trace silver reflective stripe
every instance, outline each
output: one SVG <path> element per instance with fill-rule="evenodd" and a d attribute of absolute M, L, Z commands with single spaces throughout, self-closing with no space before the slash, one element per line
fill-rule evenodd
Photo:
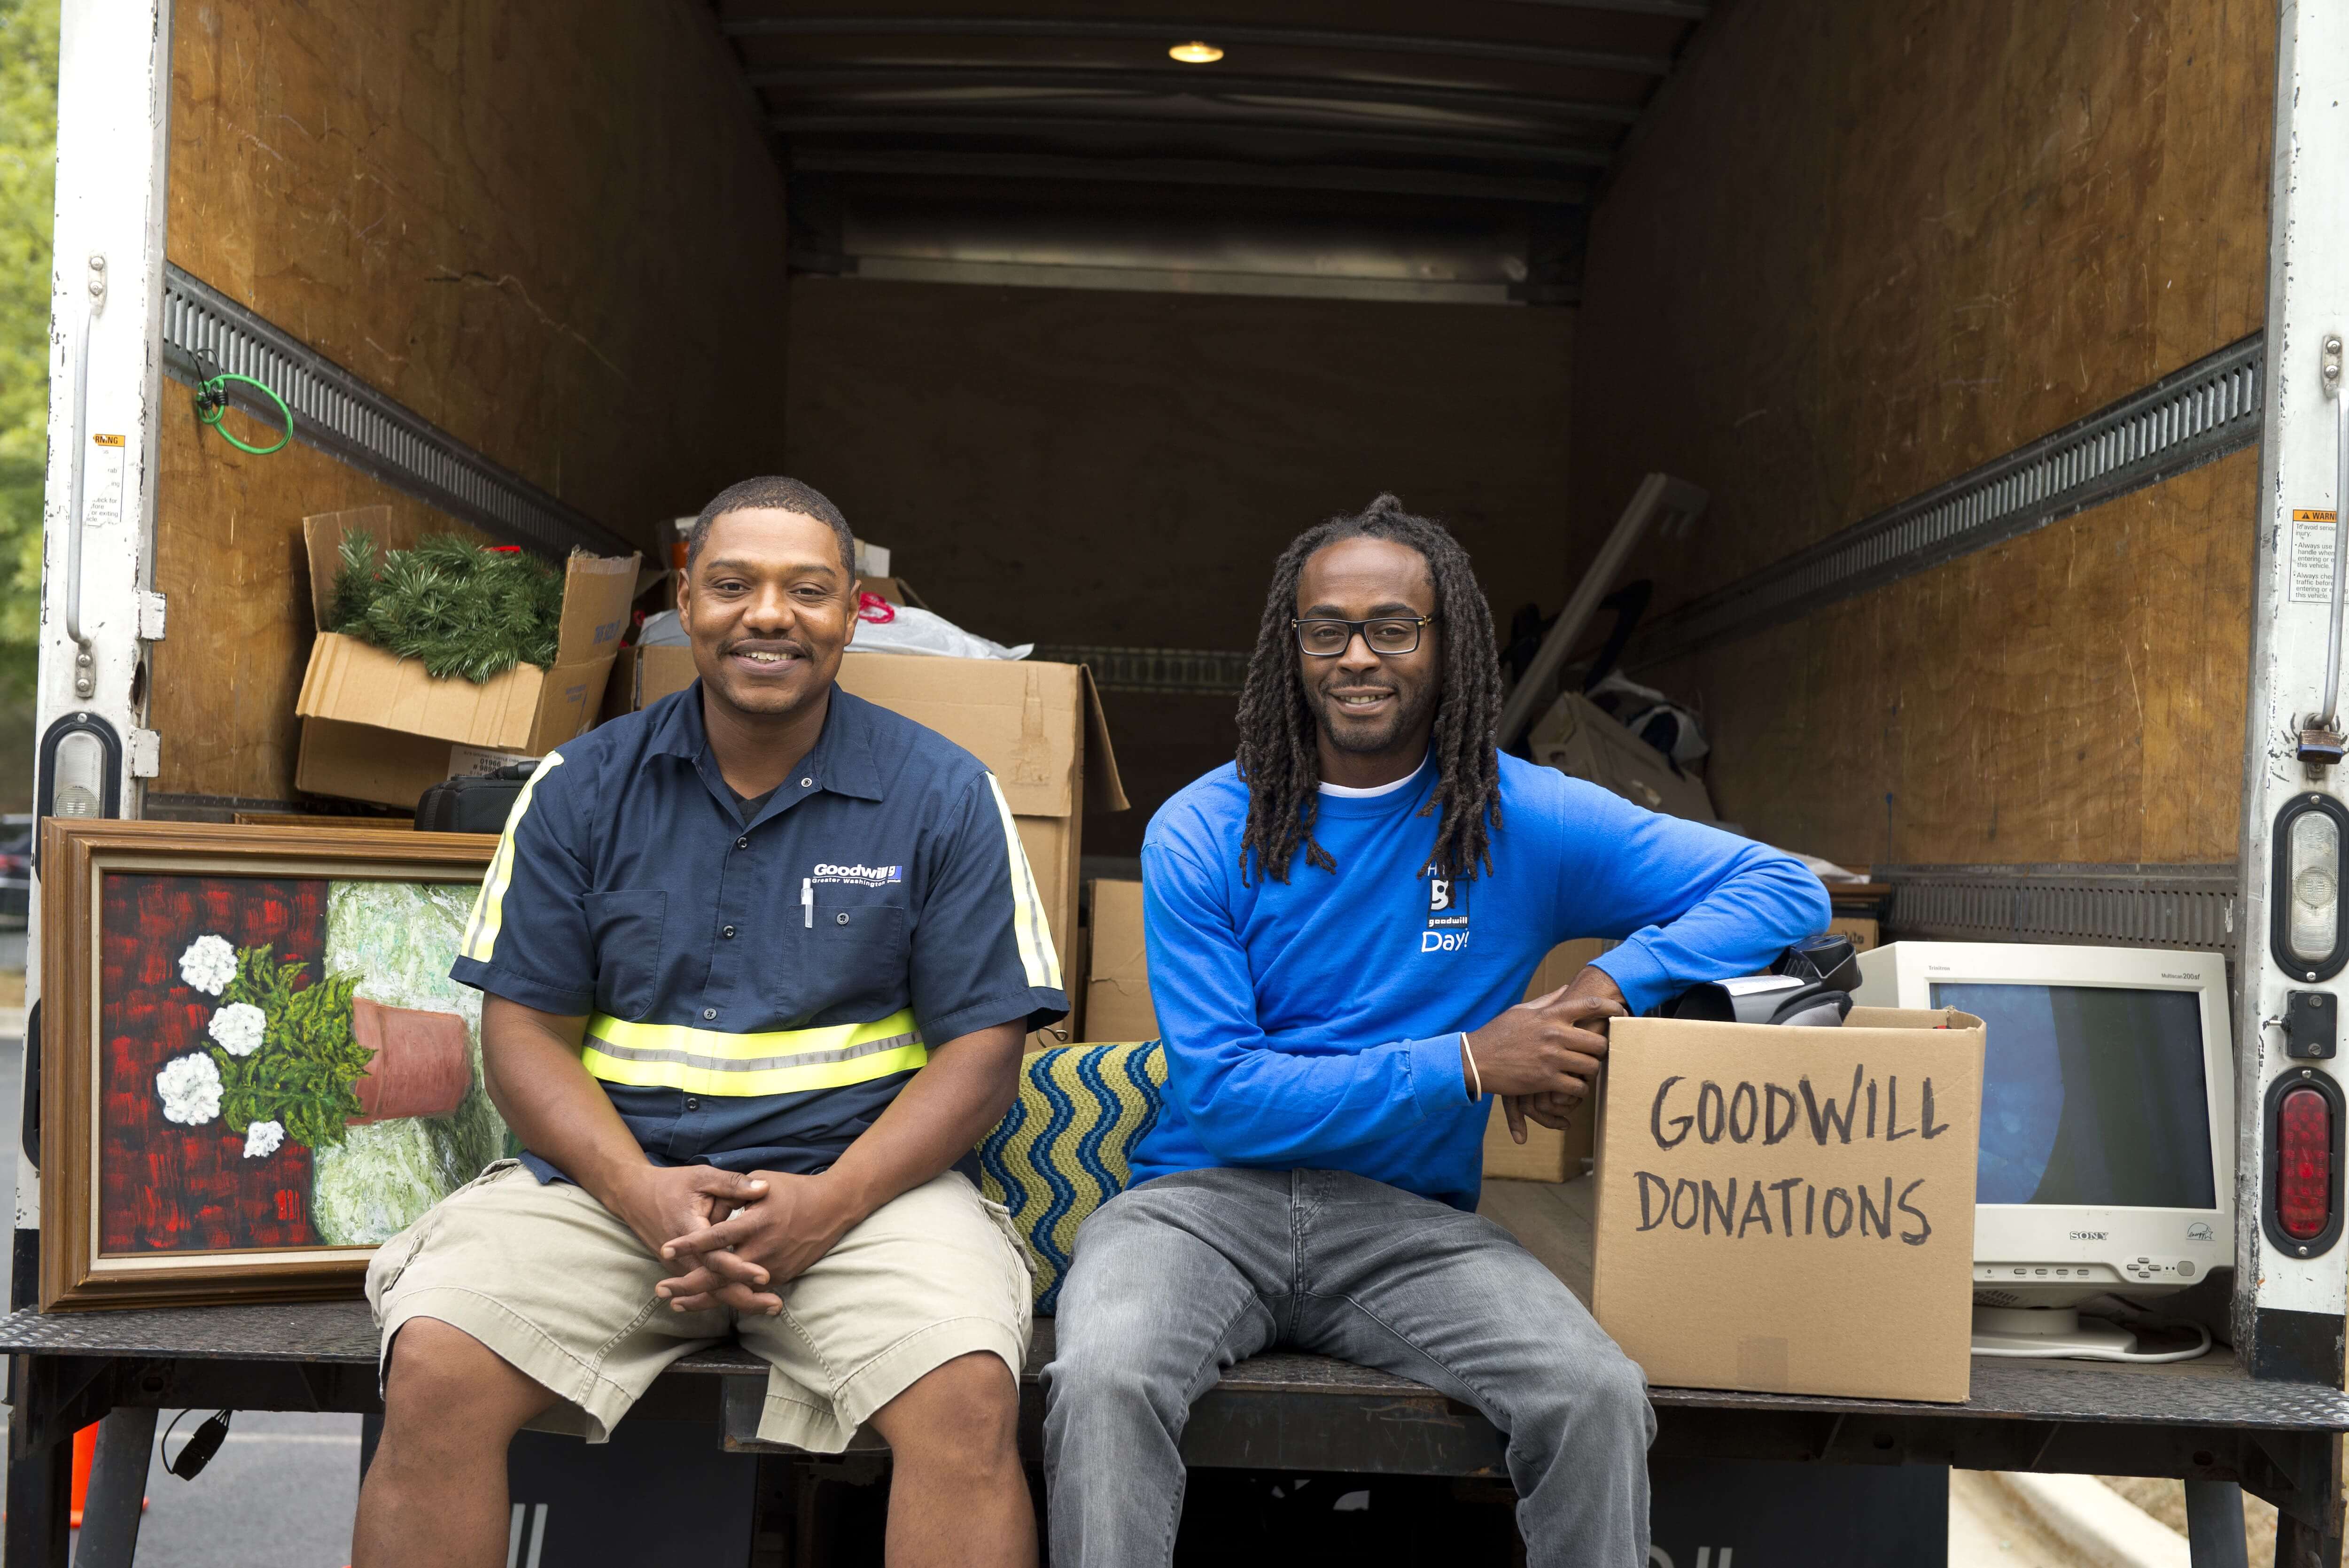
<path fill-rule="evenodd" d="M 723 1072 L 761 1072 L 818 1066 L 847 1061 L 923 1043 L 918 1032 L 910 1032 L 836 1049 L 753 1058 L 736 1058 L 700 1055 L 676 1049 L 652 1049 L 619 1046 L 596 1036 L 589 1036 L 586 1042 L 599 1053 L 616 1059 L 649 1063 L 674 1063 L 702 1070 Z"/>

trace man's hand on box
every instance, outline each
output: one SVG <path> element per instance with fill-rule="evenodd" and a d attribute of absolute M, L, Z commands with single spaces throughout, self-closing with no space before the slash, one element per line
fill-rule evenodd
<path fill-rule="evenodd" d="M 781 1311 L 780 1296 L 759 1286 L 779 1285 L 797 1276 L 823 1256 L 863 1217 L 849 1200 L 845 1187 L 826 1178 L 763 1171 L 753 1173 L 767 1185 L 767 1195 L 671 1240 L 660 1252 L 665 1260 L 691 1266 L 657 1285 L 657 1293 L 681 1312 L 718 1305 L 772 1315 Z"/>
<path fill-rule="evenodd" d="M 1570 985 L 1512 1007 L 1467 1037 L 1483 1088 L 1501 1096 L 1512 1139 L 1524 1144 L 1527 1117 L 1547 1127 L 1562 1130 L 1576 1105 L 1587 1096 L 1607 1052 L 1606 1021 L 1628 1011 L 1619 989 L 1603 969 L 1587 965 Z"/>

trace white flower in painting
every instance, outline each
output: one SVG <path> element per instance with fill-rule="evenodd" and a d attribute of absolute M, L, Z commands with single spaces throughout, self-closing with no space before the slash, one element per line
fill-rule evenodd
<path fill-rule="evenodd" d="M 222 1088 L 217 1067 L 209 1055 L 195 1054 L 171 1060 L 157 1075 L 156 1085 L 163 1101 L 166 1120 L 197 1127 L 213 1120 L 219 1114 Z"/>
<path fill-rule="evenodd" d="M 183 953 L 178 962 L 182 980 L 197 990 L 212 995 L 220 995 L 236 974 L 237 961 L 235 951 L 222 936 L 216 934 L 200 935 Z"/>
<path fill-rule="evenodd" d="M 227 1005 L 213 1014 L 207 1026 L 207 1034 L 232 1055 L 241 1057 L 253 1054 L 263 1044 L 266 1016 L 258 1006 L 241 1002 Z"/>
<path fill-rule="evenodd" d="M 275 1120 L 254 1121 L 249 1125 L 243 1156 L 248 1159 L 264 1158 L 276 1151 L 284 1141 L 285 1132 L 281 1124 Z"/>

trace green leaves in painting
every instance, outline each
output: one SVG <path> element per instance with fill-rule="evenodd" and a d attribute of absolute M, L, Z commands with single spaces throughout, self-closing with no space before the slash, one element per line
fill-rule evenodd
<path fill-rule="evenodd" d="M 237 973 L 222 995 L 222 1006 L 242 1002 L 259 1007 L 266 1019 L 260 1048 L 241 1057 L 215 1045 L 209 1051 L 222 1078 L 222 1119 L 239 1133 L 256 1121 L 278 1121 L 289 1140 L 316 1149 L 342 1143 L 349 1119 L 363 1113 L 352 1087 L 366 1071 L 372 1053 L 357 1044 L 353 1028 L 353 998 L 361 976 L 355 973 L 327 976 L 297 989 L 305 961 L 274 962 L 271 944 L 239 949 Z"/>

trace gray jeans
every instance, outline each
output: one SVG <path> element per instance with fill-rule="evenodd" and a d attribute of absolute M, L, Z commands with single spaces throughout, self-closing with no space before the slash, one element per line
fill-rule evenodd
<path fill-rule="evenodd" d="M 1481 1410 L 1504 1434 L 1531 1568 L 1647 1568 L 1650 1500 L 1645 1455 L 1655 1428 L 1643 1377 L 1560 1281 L 1495 1223 L 1350 1172 L 1223 1169 L 1159 1178 L 1112 1199 L 1083 1223 L 1059 1304 L 1056 1357 L 1044 1373 L 1051 1559 L 1057 1568 L 1154 1568 L 1170 1563 L 1186 1478 L 1178 1448 L 1191 1406 L 1233 1363 L 1276 1345 L 1325 1354 L 1413 1378 Z"/>

